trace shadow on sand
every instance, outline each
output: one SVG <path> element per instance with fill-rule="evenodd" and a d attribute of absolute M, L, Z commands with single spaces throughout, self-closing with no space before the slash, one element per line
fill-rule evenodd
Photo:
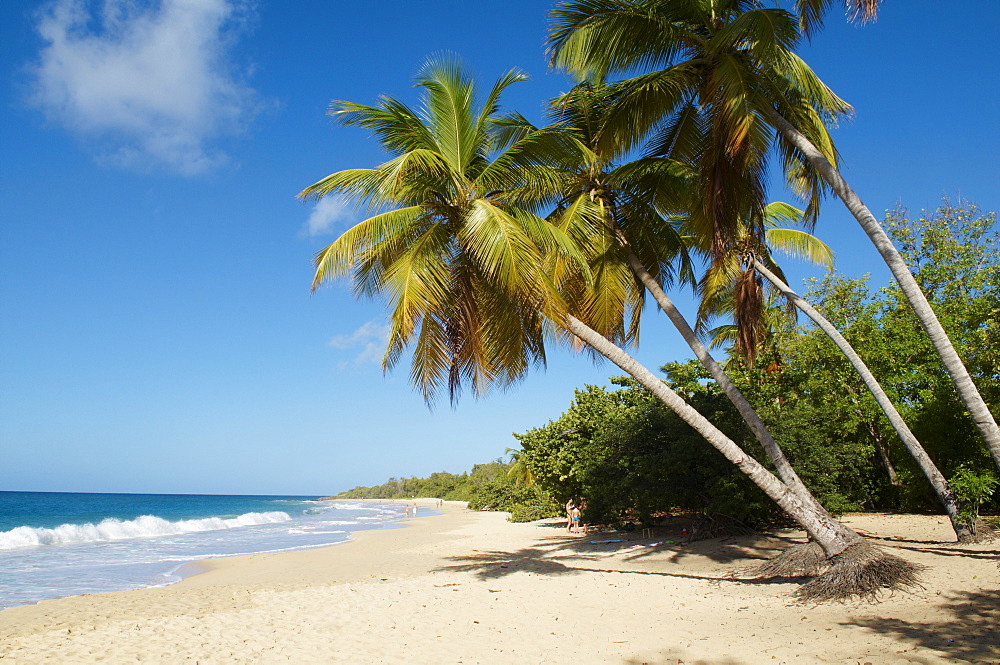
<path fill-rule="evenodd" d="M 894 635 L 903 641 L 945 653 L 946 657 L 979 663 L 1000 663 L 1000 590 L 988 590 L 980 592 L 959 592 L 941 595 L 944 601 L 938 606 L 952 617 L 943 621 L 920 623 L 903 619 L 874 617 L 848 622 L 841 624 L 863 627 L 879 633 Z"/>
<path fill-rule="evenodd" d="M 652 545 L 630 551 L 621 549 L 632 545 L 645 543 L 628 541 L 609 543 L 592 543 L 589 537 L 546 538 L 539 546 L 510 551 L 496 550 L 474 550 L 472 554 L 449 557 L 454 563 L 437 567 L 435 572 L 467 572 L 475 574 L 480 580 L 496 580 L 518 572 L 552 576 L 562 576 L 596 572 L 643 576 L 657 576 L 704 580 L 722 584 L 760 585 L 803 581 L 802 579 L 746 580 L 731 578 L 723 572 L 704 575 L 688 572 L 674 572 L 664 569 L 680 563 L 689 556 L 705 557 L 722 564 L 766 558 L 788 545 L 773 537 L 756 539 L 749 546 L 745 538 L 730 543 L 726 538 L 698 542 L 686 545 L 668 544 Z M 620 540 L 605 534 L 598 534 L 593 540 Z M 657 569 L 644 568 L 646 558 L 655 556 L 655 560 L 648 562 Z M 621 566 L 610 565 L 609 556 L 617 556 Z"/>
<path fill-rule="evenodd" d="M 979 592 L 958 592 L 941 596 L 943 600 L 938 606 L 949 618 L 943 620 L 921 623 L 899 618 L 871 617 L 841 622 L 842 626 L 853 626 L 865 628 L 883 635 L 891 636 L 901 643 L 934 651 L 941 655 L 934 662 L 943 658 L 946 662 L 1000 665 L 1000 590 L 988 590 Z M 707 659 L 695 656 L 682 649 L 671 648 L 663 651 L 654 658 L 634 657 L 623 660 L 624 665 L 675 665 L 680 662 L 686 665 L 744 665 L 744 661 L 729 658 Z M 860 658 L 857 662 L 877 662 L 874 657 Z M 916 655 L 906 662 L 926 662 Z M 755 658 L 745 662 L 758 662 Z"/>

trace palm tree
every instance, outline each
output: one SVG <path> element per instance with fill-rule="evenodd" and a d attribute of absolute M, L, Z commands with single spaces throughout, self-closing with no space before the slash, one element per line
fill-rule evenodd
<path fill-rule="evenodd" d="M 418 112 L 385 95 L 376 107 L 335 101 L 329 113 L 346 125 L 370 128 L 393 158 L 373 169 L 343 169 L 302 190 L 302 199 L 340 192 L 376 213 L 354 226 L 316 255 L 313 289 L 330 280 L 350 276 L 357 296 L 387 295 L 391 306 L 390 331 L 382 368 L 389 370 L 412 345 L 411 380 L 430 403 L 444 387 L 454 402 L 464 384 L 470 384 L 477 396 L 517 381 L 531 365 L 544 364 L 544 309 L 559 301 L 545 292 L 547 279 L 541 269 L 541 248 L 560 244 L 559 231 L 511 200 L 508 192 L 533 169 L 527 153 L 545 151 L 545 132 L 536 131 L 500 146 L 491 124 L 502 90 L 525 77 L 516 71 L 508 72 L 492 87 L 480 109 L 475 109 L 475 84 L 453 57 L 430 61 L 419 74 L 417 84 L 424 90 L 424 112 Z"/>
<path fill-rule="evenodd" d="M 977 525 L 966 521 L 961 515 L 961 506 L 957 496 L 903 419 L 875 377 L 855 350 L 841 333 L 807 301 L 792 290 L 787 284 L 782 273 L 772 257 L 773 250 L 826 265 L 828 269 L 832 268 L 832 253 L 827 246 L 811 235 L 797 229 L 779 227 L 780 223 L 797 223 L 801 221 L 801 211 L 787 204 L 773 203 L 767 209 L 765 245 L 737 243 L 733 259 L 722 263 L 729 269 L 717 269 L 714 265 L 703 280 L 703 304 L 699 319 L 731 309 L 734 298 L 726 294 L 745 287 L 746 270 L 740 261 L 748 263 L 750 272 L 758 273 L 792 305 L 807 315 L 836 345 L 852 365 L 901 440 L 932 486 L 948 516 L 959 542 L 975 542 L 985 534 L 977 534 Z M 735 338 L 737 350 L 744 338 L 737 334 Z M 729 276 L 728 285 L 720 276 Z"/>
<path fill-rule="evenodd" d="M 851 109 L 832 93 L 793 51 L 800 38 L 796 16 L 782 9 L 761 7 L 753 0 L 578 0 L 558 6 L 550 39 L 554 63 L 578 75 L 603 80 L 608 73 L 652 70 L 621 83 L 625 93 L 616 105 L 615 132 L 634 143 L 655 129 L 654 143 L 676 145 L 687 129 L 704 134 L 697 159 L 698 189 L 703 205 L 691 211 L 697 231 L 711 238 L 713 251 L 718 257 L 732 241 L 743 214 L 755 226 L 763 217 L 766 163 L 769 153 L 777 151 L 790 186 L 808 200 L 807 219 L 814 222 L 821 196 L 827 188 L 841 198 L 881 254 L 938 353 L 999 468 L 1000 464 L 1000 430 L 951 342 L 905 263 L 874 216 L 847 184 L 836 168 L 837 156 L 825 125 Z"/>
<path fill-rule="evenodd" d="M 932 486 L 948 516 L 959 542 L 977 542 L 988 534 L 979 532 L 979 526 L 975 522 L 969 523 L 961 514 L 961 503 L 948 482 L 907 425 L 873 374 L 855 350 L 841 333 L 807 301 L 796 293 L 777 275 L 759 260 L 754 263 L 755 269 L 777 289 L 786 299 L 809 317 L 836 345 L 852 365 L 901 440 Z"/>
<path fill-rule="evenodd" d="M 302 191 L 302 198 L 340 192 L 379 212 L 355 225 L 317 255 L 313 288 L 338 277 L 351 277 L 356 295 L 385 295 L 391 306 L 391 327 L 383 365 L 387 370 L 412 346 L 411 379 L 429 401 L 446 385 L 453 398 L 466 381 L 481 395 L 495 385 L 509 385 L 543 358 L 546 320 L 628 371 L 729 458 L 809 533 L 829 557 L 838 557 L 844 565 L 855 565 L 861 559 L 898 572 L 890 579 L 884 574 L 867 578 L 876 586 L 828 585 L 822 577 L 802 588 L 805 597 L 822 598 L 875 593 L 886 582 L 894 586 L 913 582 L 915 569 L 897 558 L 873 554 L 856 534 L 832 519 L 816 504 L 807 503 L 691 408 L 664 383 L 566 308 L 573 298 L 564 299 L 554 288 L 564 275 L 588 275 L 586 270 L 560 267 L 557 262 L 582 265 L 584 257 L 567 233 L 530 212 L 529 203 L 544 199 L 561 184 L 553 180 L 551 169 L 537 166 L 554 163 L 562 155 L 558 132 L 518 128 L 507 132 L 493 122 L 501 90 L 522 77 L 512 72 L 500 79 L 477 111 L 473 82 L 453 59 L 429 62 L 417 80 L 424 89 L 423 114 L 387 96 L 375 107 L 338 101 L 331 112 L 346 124 L 370 128 L 394 157 L 377 168 L 338 171 Z"/>
<path fill-rule="evenodd" d="M 616 92 L 608 86 L 583 82 L 551 103 L 557 118 L 574 140 L 563 164 L 564 195 L 551 219 L 568 233 L 593 250 L 588 253 L 594 279 L 580 307 L 588 324 L 610 339 L 625 339 L 622 308 L 629 306 L 641 308 L 643 290 L 648 291 L 744 419 L 774 465 L 779 477 L 804 501 L 824 511 L 802 481 L 750 403 L 714 359 L 664 290 L 677 272 L 685 281 L 692 278 L 686 247 L 688 240 L 679 236 L 660 209 L 682 209 L 690 205 L 687 190 L 689 168 L 671 157 L 649 157 L 620 164 L 628 150 L 603 129 Z M 675 272 L 671 265 L 678 259 L 682 267 Z M 633 313 L 631 323 L 637 327 L 639 317 Z"/>
<path fill-rule="evenodd" d="M 527 463 L 526 459 L 523 455 L 523 450 L 519 449 L 507 448 L 505 452 L 510 455 L 510 465 L 507 472 L 507 476 L 517 484 L 528 487 L 536 486 L 537 481 L 533 473 Z"/>

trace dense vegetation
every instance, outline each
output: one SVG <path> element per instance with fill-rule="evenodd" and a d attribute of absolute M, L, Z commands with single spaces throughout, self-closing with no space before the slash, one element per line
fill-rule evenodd
<path fill-rule="evenodd" d="M 589 385 L 577 390 L 567 411 L 549 423 L 516 436 L 522 446 L 511 462 L 476 465 L 470 474 L 433 473 L 430 477 L 393 479 L 378 487 L 360 487 L 338 495 L 344 498 L 397 498 L 429 496 L 468 501 L 473 508 L 513 511 L 517 520 L 558 514 L 560 504 L 570 497 L 587 496 L 589 520 L 646 524 L 676 510 L 731 517 L 752 526 L 778 518 L 778 507 L 684 422 L 629 377 L 612 378 L 612 389 Z M 934 493 L 845 359 L 815 325 L 796 323 L 774 302 L 769 333 L 752 370 L 735 355 L 726 368 L 757 409 L 813 494 L 832 512 L 866 509 L 940 512 Z M 871 289 L 866 278 L 850 279 L 832 272 L 813 283 L 807 296 L 858 348 L 968 510 L 1000 511 L 998 483 L 990 460 L 929 343 L 919 334 L 913 316 L 894 287 Z M 956 207 L 946 203 L 935 214 L 911 220 L 904 210 L 890 212 L 884 221 L 970 366 L 989 404 L 1000 405 L 1000 242 L 995 230 L 995 217 L 968 205 Z M 666 382 L 729 436 L 763 462 L 766 458 L 737 412 L 697 361 L 667 364 L 662 369 Z"/>

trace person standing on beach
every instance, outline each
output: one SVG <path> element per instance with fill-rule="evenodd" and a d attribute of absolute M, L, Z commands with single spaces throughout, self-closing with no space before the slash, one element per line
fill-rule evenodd
<path fill-rule="evenodd" d="M 566 505 L 567 521 L 567 533 L 573 533 L 578 531 L 580 510 L 577 506 L 574 498 L 570 498 Z"/>

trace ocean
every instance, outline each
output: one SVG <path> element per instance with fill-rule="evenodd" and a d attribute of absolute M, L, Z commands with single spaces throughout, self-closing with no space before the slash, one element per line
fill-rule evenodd
<path fill-rule="evenodd" d="M 0 609 L 71 595 L 106 592 L 165 585 L 180 580 L 183 565 L 203 559 L 266 552 L 278 552 L 326 546 L 349 541 L 351 531 L 392 527 L 404 518 L 404 504 L 339 501 L 316 501 L 314 496 L 253 496 L 0 492 Z M 430 515 L 431 509 L 421 506 L 420 511 Z"/>

